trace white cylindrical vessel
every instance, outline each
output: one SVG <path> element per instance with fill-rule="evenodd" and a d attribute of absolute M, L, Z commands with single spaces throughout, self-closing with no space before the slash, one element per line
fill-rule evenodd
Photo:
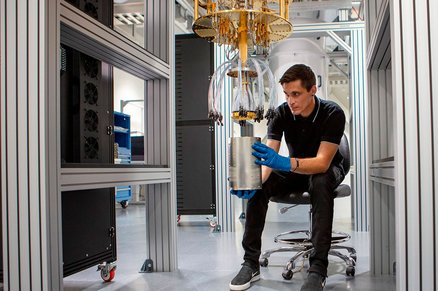
<path fill-rule="evenodd" d="M 274 45 L 270 53 L 269 60 L 269 66 L 277 81 L 278 81 L 287 69 L 296 64 L 306 64 L 312 69 L 315 74 L 317 85 L 317 96 L 323 99 L 327 99 L 327 86 L 328 66 L 329 58 L 318 42 L 308 39 L 298 38 L 284 40 Z M 277 87 L 279 105 L 286 101 L 283 93 L 283 89 L 278 82 Z"/>
<path fill-rule="evenodd" d="M 262 188 L 261 175 L 261 166 L 254 163 L 256 159 L 252 154 L 253 150 L 251 146 L 256 142 L 260 142 L 262 140 L 258 137 L 230 137 L 229 164 L 229 180 L 231 189 L 236 190 L 253 190 Z"/>

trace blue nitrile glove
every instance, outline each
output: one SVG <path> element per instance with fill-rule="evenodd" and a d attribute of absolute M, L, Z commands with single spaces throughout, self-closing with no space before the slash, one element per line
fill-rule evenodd
<path fill-rule="evenodd" d="M 259 165 L 263 165 L 271 168 L 276 170 L 285 171 L 291 171 L 291 163 L 290 158 L 279 155 L 275 150 L 271 148 L 264 144 L 257 142 L 252 145 L 252 148 L 255 150 L 252 155 L 262 160 L 256 160 L 255 163 Z"/>
<path fill-rule="evenodd" d="M 235 190 L 231 189 L 230 192 L 233 195 L 235 195 L 240 198 L 245 199 L 250 199 L 254 196 L 257 191 L 258 190 Z"/>

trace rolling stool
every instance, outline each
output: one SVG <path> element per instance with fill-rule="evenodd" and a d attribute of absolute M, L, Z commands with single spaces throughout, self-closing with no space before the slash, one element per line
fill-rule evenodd
<path fill-rule="evenodd" d="M 272 197 L 270 201 L 281 203 L 292 204 L 291 206 L 283 207 L 278 211 L 282 214 L 299 205 L 307 204 L 310 205 L 309 214 L 309 230 L 300 230 L 290 231 L 278 234 L 273 240 L 277 243 L 282 243 L 288 245 L 264 251 L 261 255 L 259 260 L 260 266 L 264 267 L 268 266 L 268 259 L 271 254 L 278 252 L 296 252 L 296 254 L 288 261 L 282 274 L 283 278 L 287 280 L 292 279 L 296 266 L 296 261 L 301 258 L 303 259 L 307 258 L 313 250 L 313 246 L 311 241 L 312 219 L 312 212 L 310 198 L 310 194 L 307 192 L 294 192 L 285 197 Z M 343 246 L 338 244 L 348 241 L 350 239 L 350 235 L 346 233 L 333 231 L 331 246 L 329 254 L 337 257 L 343 260 L 347 264 L 346 273 L 347 276 L 355 276 L 355 267 L 357 259 L 356 250 L 351 247 Z M 339 150 L 344 159 L 343 166 L 347 175 L 350 166 L 348 141 L 344 135 L 339 146 Z M 334 194 L 335 198 L 347 197 L 351 195 L 350 185 L 342 184 L 335 189 Z M 338 251 L 339 249 L 348 250 L 348 256 Z M 295 234 L 304 234 L 304 237 L 296 238 Z"/>

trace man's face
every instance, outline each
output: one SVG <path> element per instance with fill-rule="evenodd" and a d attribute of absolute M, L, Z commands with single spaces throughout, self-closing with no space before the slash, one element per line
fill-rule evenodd
<path fill-rule="evenodd" d="M 308 92 L 306 88 L 302 87 L 302 83 L 301 80 L 297 80 L 287 83 L 283 83 L 282 85 L 288 105 L 294 115 L 301 115 L 305 117 L 311 114 L 313 108 L 313 104 L 314 96 L 316 92 L 316 88 L 315 84 Z"/>

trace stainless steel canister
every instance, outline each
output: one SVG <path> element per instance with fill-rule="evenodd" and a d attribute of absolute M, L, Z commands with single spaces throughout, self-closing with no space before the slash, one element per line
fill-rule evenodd
<path fill-rule="evenodd" d="M 256 159 L 252 154 L 253 150 L 251 146 L 253 143 L 262 141 L 259 137 L 233 137 L 230 139 L 229 150 L 229 180 L 231 189 L 236 190 L 246 190 L 261 189 L 262 185 L 261 178 L 261 166 L 254 163 Z"/>

